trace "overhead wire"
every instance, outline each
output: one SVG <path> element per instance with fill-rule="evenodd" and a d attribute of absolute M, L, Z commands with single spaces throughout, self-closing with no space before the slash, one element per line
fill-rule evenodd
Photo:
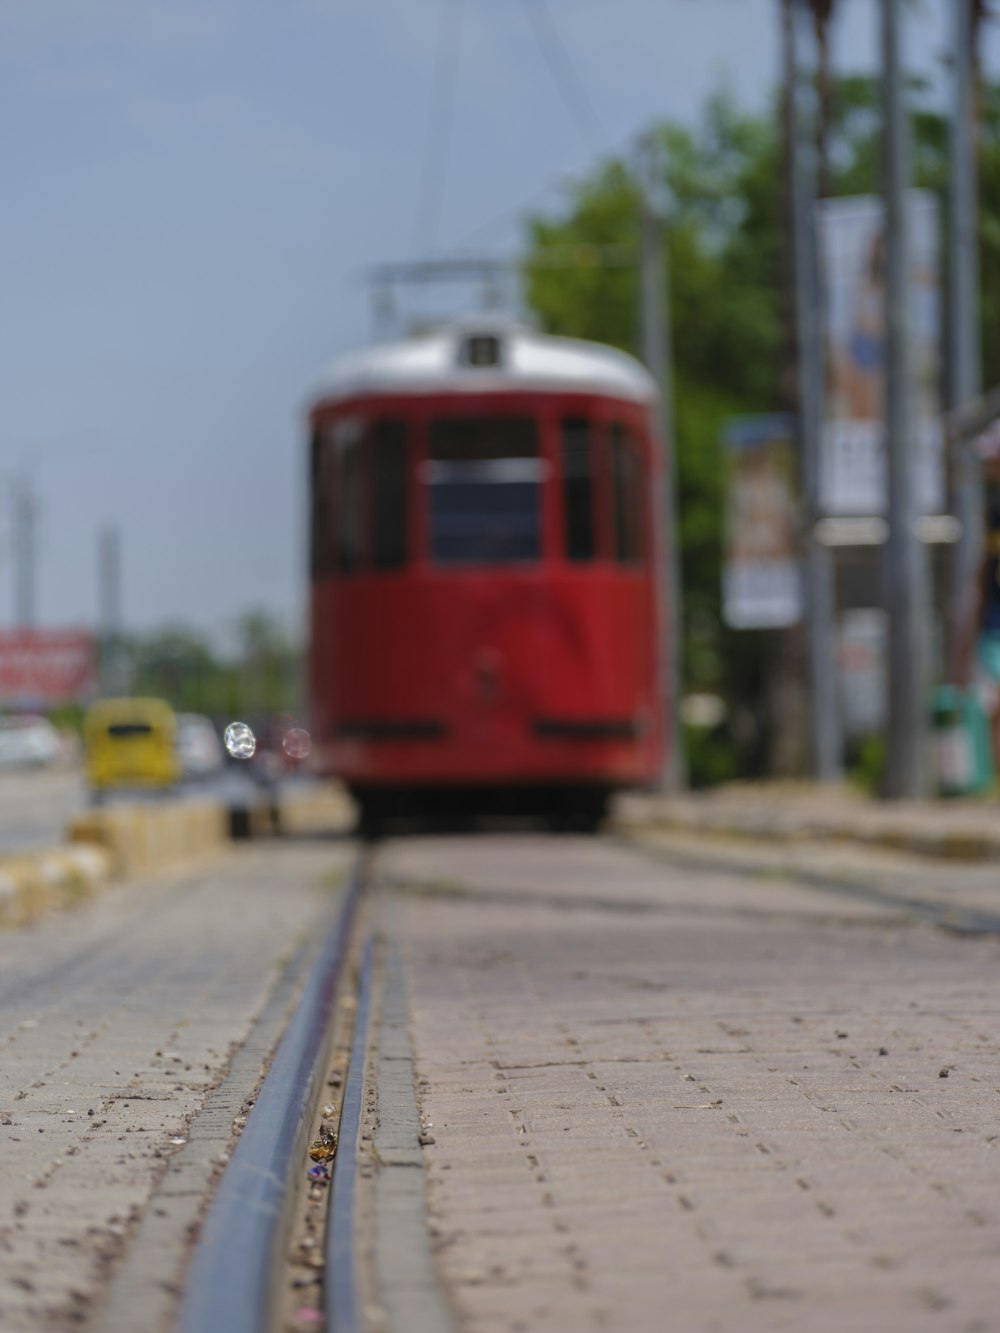
<path fill-rule="evenodd" d="M 522 5 L 542 56 L 558 89 L 588 148 L 599 152 L 606 137 L 601 121 L 583 79 L 578 75 L 574 61 L 556 26 L 546 0 L 522 0 Z"/>
<path fill-rule="evenodd" d="M 441 17 L 418 200 L 414 223 L 412 253 L 428 255 L 435 251 L 447 179 L 454 115 L 465 0 L 442 0 Z M 606 135 L 600 117 L 548 7 L 547 0 L 522 0 L 525 14 L 543 60 L 588 150 L 600 153 L 606 145 Z M 571 180 L 564 172 L 552 177 L 516 206 L 479 225 L 447 248 L 463 248 L 542 200 L 555 189 Z"/>
<path fill-rule="evenodd" d="M 412 248 L 414 254 L 433 251 L 435 245 L 447 180 L 465 0 L 442 0 L 438 41 L 417 203 L 415 211 Z"/>
<path fill-rule="evenodd" d="M 607 137 L 599 116 L 582 79 L 576 74 L 575 65 L 555 26 L 545 0 L 521 0 L 543 58 L 589 150 L 600 153 L 606 148 Z M 452 243 L 452 249 L 464 248 L 516 217 L 557 189 L 571 184 L 573 177 L 560 170 L 519 202 L 479 224 Z"/>

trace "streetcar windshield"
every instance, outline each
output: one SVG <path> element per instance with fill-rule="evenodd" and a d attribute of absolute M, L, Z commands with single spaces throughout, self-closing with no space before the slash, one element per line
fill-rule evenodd
<path fill-rule="evenodd" d="M 431 559 L 440 564 L 468 564 L 538 561 L 541 553 L 541 487 L 544 465 L 539 453 L 536 424 L 531 418 L 441 418 L 431 424 L 428 458 L 422 473 L 429 495 Z"/>

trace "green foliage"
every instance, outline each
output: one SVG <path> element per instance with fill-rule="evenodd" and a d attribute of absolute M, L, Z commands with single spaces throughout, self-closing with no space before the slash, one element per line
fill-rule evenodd
<path fill-rule="evenodd" d="M 854 759 L 848 770 L 850 781 L 868 795 L 875 795 L 880 790 L 884 773 L 886 757 L 886 746 L 883 737 L 874 736 L 866 738 L 861 742 Z"/>
<path fill-rule="evenodd" d="M 134 638 L 126 645 L 131 677 L 130 693 L 163 697 L 179 711 L 203 713 L 223 722 L 237 717 L 254 718 L 295 713 L 301 706 L 301 655 L 276 622 L 264 611 L 244 615 L 237 628 L 238 654 L 230 659 L 220 657 L 203 636 L 180 627 L 167 629 L 142 638 Z"/>
<path fill-rule="evenodd" d="M 695 789 L 703 788 L 734 780 L 739 774 L 737 751 L 728 732 L 722 729 L 707 729 L 685 726 L 684 733 L 689 785 Z"/>

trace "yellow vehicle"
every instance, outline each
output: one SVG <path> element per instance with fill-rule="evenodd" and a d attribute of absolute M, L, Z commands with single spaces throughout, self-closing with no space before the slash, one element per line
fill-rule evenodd
<path fill-rule="evenodd" d="M 116 788 L 168 789 L 181 780 L 181 766 L 176 747 L 176 716 L 166 701 L 154 698 L 107 698 L 94 703 L 86 714 L 83 730 L 88 781 L 95 792 Z"/>

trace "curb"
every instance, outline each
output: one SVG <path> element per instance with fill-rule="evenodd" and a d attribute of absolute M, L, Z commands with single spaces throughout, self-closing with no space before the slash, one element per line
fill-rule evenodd
<path fill-rule="evenodd" d="M 111 806 L 79 814 L 68 827 L 67 836 L 69 843 L 100 847 L 109 856 L 114 879 L 126 879 L 176 870 L 179 864 L 220 851 L 229 844 L 229 821 L 227 809 L 219 802 L 191 802 Z"/>
<path fill-rule="evenodd" d="M 244 831 L 234 824 L 234 810 L 216 800 L 111 805 L 86 811 L 71 820 L 64 844 L 0 858 L 0 931 L 32 924 L 51 912 L 61 910 L 92 897 L 111 882 L 171 873 L 224 851 L 236 837 L 324 835 L 347 830 L 353 825 L 353 809 L 347 794 L 338 786 L 316 786 L 285 794 L 276 804 L 262 798 L 242 808 Z"/>
<path fill-rule="evenodd" d="M 956 862 L 988 863 L 1000 860 L 1000 810 L 996 812 L 995 828 L 982 816 L 944 810 L 914 810 L 903 821 L 891 813 L 860 807 L 852 818 L 843 814 L 821 817 L 813 811 L 796 812 L 794 801 L 776 792 L 767 806 L 763 792 L 760 801 L 753 809 L 737 810 L 720 803 L 713 809 L 711 796 L 690 801 L 635 798 L 625 803 L 614 822 L 624 833 L 646 827 L 719 836 L 751 838 L 783 842 L 820 841 L 843 842 L 907 853 L 929 859 Z"/>

